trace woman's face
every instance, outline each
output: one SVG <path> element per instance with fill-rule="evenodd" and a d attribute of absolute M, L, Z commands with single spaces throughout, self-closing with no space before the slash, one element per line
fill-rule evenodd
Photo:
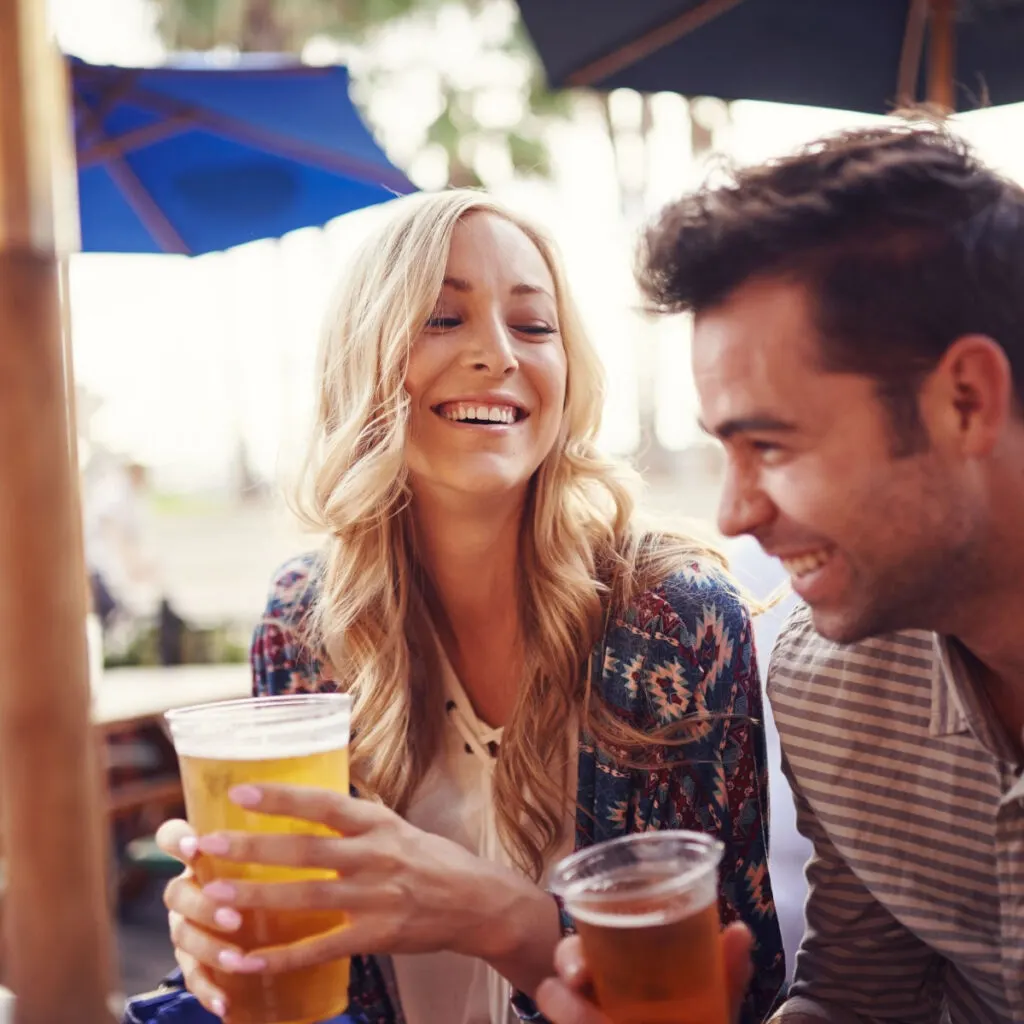
<path fill-rule="evenodd" d="M 412 346 L 405 386 L 411 400 L 407 458 L 412 488 L 484 497 L 519 496 L 554 445 L 560 429 L 566 395 L 567 363 L 558 320 L 554 281 L 540 252 L 522 230 L 500 216 L 481 211 L 467 215 L 455 228 L 442 289 L 430 318 Z"/>

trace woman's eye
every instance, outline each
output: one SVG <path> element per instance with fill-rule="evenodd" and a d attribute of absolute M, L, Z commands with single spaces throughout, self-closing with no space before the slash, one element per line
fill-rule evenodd
<path fill-rule="evenodd" d="M 427 326 L 429 329 L 443 331 L 452 330 L 459 326 L 461 322 L 457 317 L 434 316 L 428 319 Z"/>
<path fill-rule="evenodd" d="M 513 325 L 513 329 L 521 333 L 538 336 L 549 335 L 556 333 L 555 329 L 545 324 L 527 324 L 525 325 Z"/>

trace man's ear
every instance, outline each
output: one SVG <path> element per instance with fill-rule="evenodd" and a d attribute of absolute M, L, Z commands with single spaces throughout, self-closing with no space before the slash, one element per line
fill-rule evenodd
<path fill-rule="evenodd" d="M 958 450 L 967 457 L 980 457 L 991 453 L 1014 412 L 1014 381 L 1009 361 L 1002 346 L 988 336 L 971 334 L 960 337 L 951 345 L 923 385 L 921 399 L 932 438 Z"/>

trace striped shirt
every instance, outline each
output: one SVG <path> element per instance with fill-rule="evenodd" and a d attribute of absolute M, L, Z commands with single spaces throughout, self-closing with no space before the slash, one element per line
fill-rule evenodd
<path fill-rule="evenodd" d="M 782 741 L 784 768 L 796 801 L 798 827 L 815 848 L 807 867 L 806 931 L 797 956 L 790 999 L 774 1020 L 801 1017 L 845 1024 L 881 1021 L 905 1024 L 1024 1024 L 1024 778 L 1011 745 L 957 653 L 957 645 L 927 632 L 903 632 L 849 646 L 834 645 L 815 634 L 807 608 L 798 608 L 777 640 L 767 688 Z"/>

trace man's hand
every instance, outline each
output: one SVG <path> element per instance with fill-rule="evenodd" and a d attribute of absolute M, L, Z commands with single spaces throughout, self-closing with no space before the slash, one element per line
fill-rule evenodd
<path fill-rule="evenodd" d="M 582 945 L 578 937 L 571 937 L 562 941 L 556 951 L 555 962 L 558 977 L 545 980 L 538 989 L 536 997 L 538 1008 L 554 1024 L 613 1024 L 592 1001 L 590 976 L 583 957 Z M 748 928 L 743 923 L 732 923 L 722 933 L 723 951 L 733 1019 L 738 1020 L 741 1005 L 752 976 L 751 954 L 752 936 Z"/>

